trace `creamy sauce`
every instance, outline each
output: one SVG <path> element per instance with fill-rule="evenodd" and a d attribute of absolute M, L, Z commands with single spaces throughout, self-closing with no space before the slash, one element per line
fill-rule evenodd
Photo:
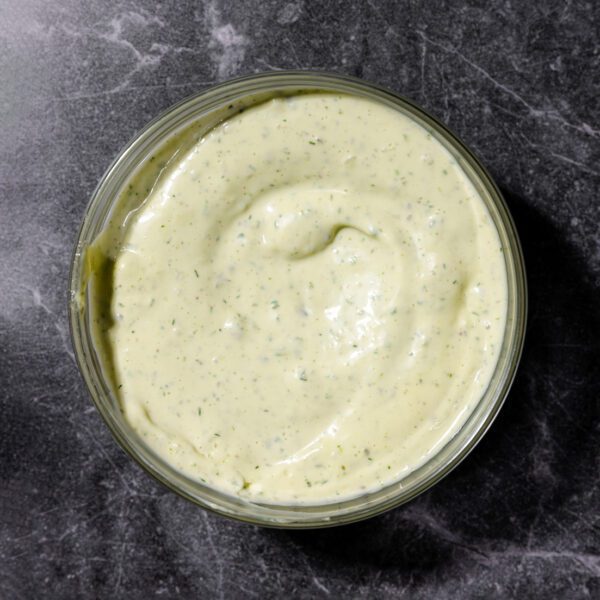
<path fill-rule="evenodd" d="M 316 504 L 350 498 L 395 482 L 428 460 L 456 433 L 484 393 L 495 367 L 504 331 L 507 304 L 505 265 L 499 238 L 484 203 L 456 161 L 427 131 L 403 114 L 373 101 L 351 96 L 315 93 L 274 99 L 236 115 L 217 126 L 169 165 L 127 224 L 125 238 L 115 261 L 109 337 L 122 408 L 130 424 L 160 456 L 185 474 L 229 494 L 265 503 Z"/>

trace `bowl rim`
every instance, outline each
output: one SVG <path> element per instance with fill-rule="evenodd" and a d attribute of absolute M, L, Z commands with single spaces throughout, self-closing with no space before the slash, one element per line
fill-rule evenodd
<path fill-rule="evenodd" d="M 228 80 L 195 93 L 168 107 L 133 136 L 121 149 L 104 173 L 87 203 L 73 250 L 69 275 L 68 306 L 70 335 L 77 365 L 94 404 L 120 447 L 145 471 L 170 490 L 211 512 L 240 521 L 272 528 L 303 529 L 330 527 L 354 522 L 375 516 L 410 501 L 440 481 L 462 462 L 487 432 L 505 402 L 515 377 L 522 353 L 526 331 L 528 296 L 523 252 L 514 221 L 498 187 L 479 159 L 454 132 L 413 101 L 385 87 L 348 75 L 316 70 L 284 70 L 257 73 Z M 502 242 L 507 272 L 508 287 L 513 289 L 513 322 L 510 328 L 512 344 L 506 349 L 509 316 L 508 312 L 502 344 L 504 354 L 501 378 L 496 384 L 496 396 L 460 445 L 444 462 L 414 486 L 404 490 L 400 480 L 374 492 L 338 503 L 316 505 L 280 507 L 241 501 L 183 475 L 146 446 L 146 454 L 141 453 L 140 440 L 133 440 L 131 429 L 128 433 L 111 412 L 98 385 L 105 385 L 104 395 L 110 393 L 94 360 L 92 339 L 85 341 L 85 314 L 77 300 L 81 286 L 86 247 L 93 241 L 90 222 L 126 160 L 137 157 L 139 165 L 152 149 L 156 149 L 177 127 L 161 131 L 175 116 L 204 104 L 204 115 L 211 100 L 215 106 L 222 106 L 231 100 L 228 93 L 241 98 L 252 95 L 252 84 L 261 85 L 260 90 L 275 93 L 282 90 L 303 89 L 356 93 L 383 101 L 403 112 L 428 129 L 455 157 L 463 169 L 471 171 L 470 179 L 475 176 L 488 196 L 486 204 Z M 488 395 L 488 387 L 460 429 L 427 461 L 408 475 L 418 473 L 439 457 L 461 434 Z M 133 170 L 121 174 L 121 183 L 111 195 L 114 202 L 119 196 L 123 183 Z M 194 494 L 182 487 L 181 480 L 185 480 L 202 493 Z M 498 373 L 502 357 L 501 351 L 492 378 Z M 111 204 L 104 206 L 104 225 Z M 355 508 L 334 509 L 352 503 L 357 504 Z M 157 144 L 145 147 L 155 134 Z M 396 493 L 381 494 L 396 486 Z M 188 117 L 188 124 L 202 116 Z"/>

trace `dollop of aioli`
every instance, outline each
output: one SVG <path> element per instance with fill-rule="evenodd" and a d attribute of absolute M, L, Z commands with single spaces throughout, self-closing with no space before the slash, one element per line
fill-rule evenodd
<path fill-rule="evenodd" d="M 484 393 L 496 363 L 504 331 L 507 300 L 505 265 L 499 238 L 484 203 L 456 161 L 425 129 L 398 111 L 371 100 L 353 96 L 317 93 L 274 99 L 236 115 L 217 125 L 169 167 L 130 219 L 114 271 L 110 341 L 123 411 L 133 427 L 158 454 L 180 471 L 226 493 L 265 503 L 316 504 L 351 498 L 397 481 L 429 459 L 457 432 Z"/>

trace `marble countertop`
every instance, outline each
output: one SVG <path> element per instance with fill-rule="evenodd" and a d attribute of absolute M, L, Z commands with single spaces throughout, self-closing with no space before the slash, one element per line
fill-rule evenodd
<path fill-rule="evenodd" d="M 7 0 L 0 5 L 0 399 L 0 598 L 70 597 L 361 598 L 577 598 L 600 597 L 599 463 L 600 187 L 600 9 L 596 3 L 555 1 L 533 2 L 295 1 L 251 0 L 241 3 L 220 0 L 145 2 L 138 0 Z M 522 238 L 530 288 L 530 321 L 522 364 L 509 399 L 492 429 L 470 457 L 440 484 L 410 504 L 363 523 L 332 530 L 292 532 L 259 529 L 210 515 L 164 489 L 123 454 L 94 409 L 74 364 L 66 317 L 66 289 L 71 251 L 83 212 L 94 186 L 120 148 L 145 123 L 174 102 L 209 85 L 237 75 L 282 68 L 314 68 L 352 74 L 389 87 L 415 100 L 455 130 L 477 152 L 504 192 Z"/>

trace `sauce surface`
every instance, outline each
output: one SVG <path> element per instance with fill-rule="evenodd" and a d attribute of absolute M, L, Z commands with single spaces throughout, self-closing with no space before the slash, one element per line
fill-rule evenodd
<path fill-rule="evenodd" d="M 403 114 L 374 101 L 353 96 L 315 93 L 270 100 L 234 116 L 215 127 L 165 169 L 138 210 L 129 216 L 125 237 L 115 261 L 109 337 L 120 398 L 128 422 L 161 457 L 186 474 L 226 493 L 265 503 L 318 504 L 350 498 L 395 482 L 431 458 L 460 428 L 485 391 L 495 367 L 504 332 L 507 303 L 505 263 L 496 229 L 481 198 L 452 156 L 427 131 Z"/>

